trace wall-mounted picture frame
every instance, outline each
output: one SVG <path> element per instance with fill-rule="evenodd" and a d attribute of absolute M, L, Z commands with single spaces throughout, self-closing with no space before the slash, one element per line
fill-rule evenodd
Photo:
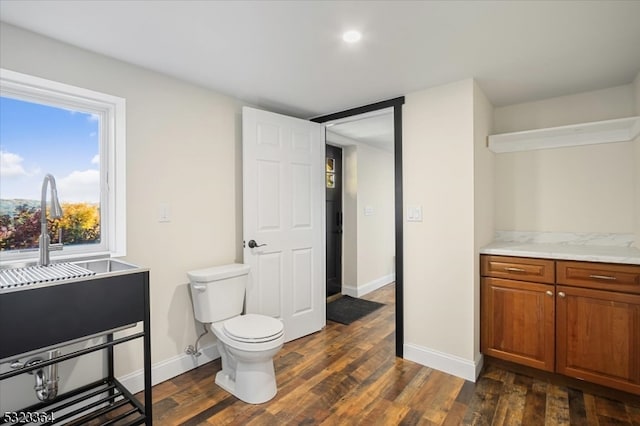
<path fill-rule="evenodd" d="M 333 158 L 326 158 L 326 172 L 330 173 L 334 173 L 335 171 L 335 159 Z"/>
<path fill-rule="evenodd" d="M 330 188 L 335 188 L 335 174 L 333 173 L 326 173 L 326 187 L 332 189 Z"/>

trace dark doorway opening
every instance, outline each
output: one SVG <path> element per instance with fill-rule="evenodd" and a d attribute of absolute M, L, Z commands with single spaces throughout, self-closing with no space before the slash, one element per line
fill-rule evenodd
<path fill-rule="evenodd" d="M 342 232 L 343 220 L 342 197 L 342 149 L 331 145 L 326 145 L 326 183 L 325 187 L 326 197 L 326 292 L 327 297 L 340 293 L 342 289 Z"/>
<path fill-rule="evenodd" d="M 395 338 L 396 356 L 403 357 L 404 332 L 404 306 L 403 299 L 404 295 L 403 288 L 404 277 L 403 272 L 403 212 L 402 159 L 402 106 L 405 101 L 404 96 L 388 100 L 314 118 L 310 121 L 321 123 L 353 116 L 369 112 L 392 107 L 394 112 L 394 139 L 395 187 L 395 203 L 396 269 L 396 290 L 395 294 L 396 328 Z"/>

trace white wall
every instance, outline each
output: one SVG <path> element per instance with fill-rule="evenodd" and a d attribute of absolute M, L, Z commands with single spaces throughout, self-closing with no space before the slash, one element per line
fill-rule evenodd
<path fill-rule="evenodd" d="M 634 213 L 635 221 L 635 246 L 640 248 L 640 136 L 638 136 L 635 141 L 635 174 L 634 178 L 635 192 L 635 209 Z M 640 116 L 640 73 L 639 71 L 634 81 L 635 115 Z"/>
<path fill-rule="evenodd" d="M 392 152 L 382 150 L 357 141 L 328 132 L 328 141 L 343 147 L 343 170 L 344 178 L 343 213 L 343 293 L 355 297 L 359 297 L 395 280 L 395 213 L 394 156 Z M 364 214 L 367 207 L 371 207 L 372 215 Z"/>
<path fill-rule="evenodd" d="M 358 259 L 357 296 L 363 295 L 395 280 L 394 274 L 395 244 L 395 235 L 394 208 L 395 204 L 394 165 L 393 153 L 379 149 L 360 143 L 357 147 L 358 169 L 358 195 L 357 210 L 358 242 Z M 372 214 L 368 215 L 364 212 L 369 208 Z"/>
<path fill-rule="evenodd" d="M 2 23 L 0 29 L 1 67 L 126 98 L 127 102 L 127 260 L 150 268 L 152 335 L 152 362 L 156 364 L 182 355 L 185 347 L 195 342 L 196 334 L 202 331 L 193 318 L 186 273 L 192 269 L 241 260 L 241 175 L 240 106 L 237 101 L 208 90 L 153 72 L 52 40 Z M 120 376 L 142 368 L 141 344 L 132 343 L 117 349 L 116 375 Z M 159 223 L 157 219 L 159 203 L 169 203 L 172 217 L 170 223 Z M 213 342 L 208 337 L 203 344 Z"/>
<path fill-rule="evenodd" d="M 405 98 L 403 121 L 403 183 L 405 210 L 407 205 L 421 205 L 423 210 L 423 222 L 404 222 L 404 308 L 405 339 L 404 352 L 406 358 L 473 380 L 476 376 L 477 338 L 476 334 L 477 302 L 475 283 L 478 272 L 476 266 L 474 199 L 476 192 L 474 162 L 474 120 L 474 82 L 470 79 L 409 94 Z"/>
<path fill-rule="evenodd" d="M 494 154 L 486 147 L 486 137 L 491 133 L 493 118 L 493 107 L 478 85 L 474 81 L 474 198 L 474 276 L 474 349 L 474 355 L 477 359 L 480 355 L 480 268 L 479 261 L 481 248 L 493 241 L 495 232 L 494 222 L 495 212 L 495 195 L 494 191 L 495 185 Z"/>
<path fill-rule="evenodd" d="M 567 232 L 634 233 L 635 219 L 634 171 L 638 166 L 634 158 L 634 146 L 632 142 L 620 143 L 498 154 L 495 159 L 496 200 L 495 213 L 495 227 L 499 230 Z M 625 85 L 596 91 L 497 108 L 494 112 L 493 133 L 499 133 L 626 117 L 634 115 L 633 85 Z"/>
<path fill-rule="evenodd" d="M 634 100 L 631 85 L 621 85 L 616 87 L 535 101 L 495 108 L 492 132 L 496 134 L 516 131 L 527 130 L 618 118 L 634 115 Z"/>

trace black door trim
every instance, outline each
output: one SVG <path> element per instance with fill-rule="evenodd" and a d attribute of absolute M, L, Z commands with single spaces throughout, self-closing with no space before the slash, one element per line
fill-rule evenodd
<path fill-rule="evenodd" d="M 314 122 L 322 123 L 383 109 L 393 107 L 394 117 L 394 140 L 395 192 L 395 241 L 396 263 L 396 297 L 395 301 L 396 325 L 396 356 L 403 358 L 404 326 L 403 314 L 404 310 L 403 299 L 403 196 L 402 173 L 402 106 L 405 102 L 404 96 L 395 98 L 310 119 Z"/>

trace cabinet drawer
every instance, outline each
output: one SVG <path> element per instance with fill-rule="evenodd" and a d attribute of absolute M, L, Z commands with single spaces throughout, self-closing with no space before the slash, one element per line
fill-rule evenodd
<path fill-rule="evenodd" d="M 557 267 L 557 283 L 572 286 L 624 292 L 640 294 L 640 266 L 615 264 L 568 261 L 558 261 L 556 265 Z"/>
<path fill-rule="evenodd" d="M 555 281 L 555 269 L 553 260 L 489 255 L 481 255 L 481 275 L 492 277 L 553 284 Z"/>

